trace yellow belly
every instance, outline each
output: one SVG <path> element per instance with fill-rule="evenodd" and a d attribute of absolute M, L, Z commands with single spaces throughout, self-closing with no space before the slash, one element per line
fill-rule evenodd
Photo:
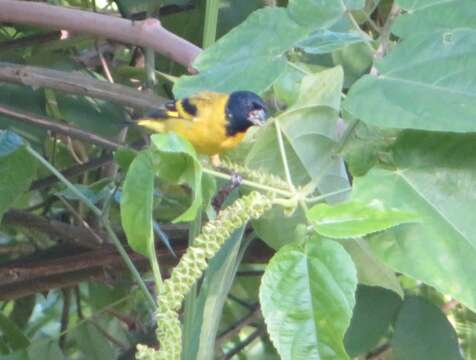
<path fill-rule="evenodd" d="M 164 131 L 171 131 L 176 133 L 187 139 L 199 153 L 209 155 L 214 155 L 233 148 L 239 144 L 244 137 L 245 133 L 239 133 L 233 136 L 227 136 L 226 131 L 223 125 L 217 122 L 209 122 L 205 127 L 203 123 L 197 122 L 185 121 L 177 119 L 171 119 L 165 121 Z"/>

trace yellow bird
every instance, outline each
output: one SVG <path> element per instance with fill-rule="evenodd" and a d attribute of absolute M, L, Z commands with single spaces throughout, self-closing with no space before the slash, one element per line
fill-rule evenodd
<path fill-rule="evenodd" d="M 166 104 L 164 109 L 157 109 L 144 118 L 138 120 L 136 124 L 155 132 L 174 132 L 187 139 L 199 153 L 212 156 L 233 148 L 238 145 L 245 135 L 247 130 L 253 125 L 262 126 L 267 118 L 268 110 L 262 99 L 254 93 L 249 91 L 237 91 L 230 94 L 211 92 L 201 92 L 196 95 Z"/>

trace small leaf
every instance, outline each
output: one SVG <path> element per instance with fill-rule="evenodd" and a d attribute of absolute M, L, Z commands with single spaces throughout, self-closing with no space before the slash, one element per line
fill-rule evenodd
<path fill-rule="evenodd" d="M 393 320 L 402 303 L 401 298 L 393 292 L 379 287 L 359 286 L 356 295 L 356 303 L 350 325 L 346 333 L 344 340 L 346 349 L 350 355 L 354 357 L 370 351 L 377 345 L 379 341 L 385 334 Z"/>
<path fill-rule="evenodd" d="M 17 325 L 7 318 L 4 314 L 0 313 L 0 329 L 10 349 L 15 350 L 19 350 L 27 347 L 30 345 L 30 341 L 24 334 L 17 326 Z"/>
<path fill-rule="evenodd" d="M 146 256 L 149 256 L 149 243 L 154 240 L 152 222 L 153 198 L 155 171 L 153 162 L 151 152 L 146 150 L 138 154 L 131 164 L 124 183 L 120 204 L 122 225 L 126 234 L 128 242 L 132 249 Z"/>
<path fill-rule="evenodd" d="M 395 332 L 392 341 L 392 355 L 395 360 L 419 360 L 423 359 L 442 360 L 462 360 L 463 358 L 460 352 L 456 334 L 451 324 L 439 308 L 423 299 L 423 298 L 412 296 L 405 300 L 397 319 L 395 326 Z"/>
<path fill-rule="evenodd" d="M 21 146 L 24 144 L 22 138 L 12 131 L 7 130 L 5 131 L 0 131 L 0 157 L 6 156 L 15 151 Z"/>
<path fill-rule="evenodd" d="M 314 225 L 317 232 L 322 235 L 327 237 L 339 239 L 360 237 L 396 226 L 405 223 L 415 222 L 419 219 L 416 214 L 395 209 L 385 209 L 384 205 L 377 199 L 367 204 L 356 202 L 347 202 L 332 206 L 324 203 L 318 204 L 311 208 L 307 214 L 309 219 Z"/>
<path fill-rule="evenodd" d="M 188 209 L 174 220 L 174 222 L 183 222 L 193 220 L 203 203 L 202 188 L 202 171 L 201 164 L 192 145 L 174 133 L 156 134 L 151 136 L 151 141 L 154 147 L 154 156 L 157 156 L 156 164 L 157 173 L 159 177 L 168 181 L 179 184 L 186 184 L 191 188 L 193 195 L 192 203 Z"/>
<path fill-rule="evenodd" d="M 130 149 L 124 148 L 119 148 L 114 154 L 114 159 L 119 166 L 123 172 L 127 172 L 130 165 L 136 156 L 137 154 L 136 152 Z"/>
<path fill-rule="evenodd" d="M 111 344 L 99 331 L 91 322 L 86 322 L 74 329 L 73 336 L 79 348 L 87 359 L 94 360 L 114 359 L 116 356 L 115 351 Z"/>
<path fill-rule="evenodd" d="M 334 359 L 349 359 L 344 349 L 343 338 L 350 321 L 355 301 L 354 294 L 357 284 L 356 272 L 350 257 L 339 243 L 314 237 L 303 244 L 290 244 L 283 247 L 273 256 L 266 269 L 260 288 L 260 301 L 264 318 L 272 341 L 283 360 Z"/>
<path fill-rule="evenodd" d="M 35 174 L 36 163 L 26 149 L 24 145 L 19 146 L 19 138 L 11 133 L 0 131 L 0 149 L 2 149 L 4 156 L 0 156 L 0 221 L 5 211 L 11 206 L 20 198 L 22 194 L 28 190 Z"/>
<path fill-rule="evenodd" d="M 305 39 L 300 42 L 296 45 L 308 54 L 320 54 L 329 53 L 351 44 L 359 43 L 364 41 L 361 34 L 350 32 L 341 33 L 328 30 L 320 30 L 315 32 Z"/>

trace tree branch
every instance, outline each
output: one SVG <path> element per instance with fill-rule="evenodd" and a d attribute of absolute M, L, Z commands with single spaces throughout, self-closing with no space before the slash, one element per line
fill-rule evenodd
<path fill-rule="evenodd" d="M 63 91 L 69 93 L 83 95 L 110 101 L 135 108 L 144 109 L 149 109 L 158 107 L 170 100 L 154 95 L 139 91 L 129 87 L 98 80 L 77 73 L 73 73 L 31 66 L 24 66 L 2 62 L 0 62 L 0 81 L 30 86 L 34 88 L 43 87 Z M 1 7 L 4 0 L 0 0 L 0 9 Z M 3 12 L 0 12 L 0 21 L 3 14 Z M 27 4 L 33 4 L 30 2 L 24 2 Z M 13 1 L 21 3 L 24 1 Z"/>
<path fill-rule="evenodd" d="M 0 0 L 0 21 L 9 23 L 29 25 L 89 34 L 96 37 L 110 39 L 129 44 L 150 48 L 163 55 L 190 69 L 192 61 L 197 57 L 202 49 L 163 28 L 157 19 L 148 19 L 139 22 L 96 13 L 35 2 L 11 0 Z"/>
<path fill-rule="evenodd" d="M 114 150 L 125 146 L 119 143 L 107 139 L 90 132 L 85 131 L 65 124 L 53 121 L 46 117 L 8 107 L 9 106 L 0 105 L 0 114 L 10 116 L 16 119 L 51 131 L 57 133 L 76 139 L 84 141 L 104 147 L 104 148 Z"/>

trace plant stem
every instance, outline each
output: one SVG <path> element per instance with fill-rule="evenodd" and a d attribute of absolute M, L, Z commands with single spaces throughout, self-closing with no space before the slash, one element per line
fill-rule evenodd
<path fill-rule="evenodd" d="M 283 190 L 268 186 L 251 181 L 247 180 L 243 180 L 242 179 L 241 184 L 247 186 L 260 190 L 264 191 L 271 192 L 282 195 L 288 197 L 293 197 L 294 195 L 293 193 L 289 191 Z M 203 168 L 203 172 L 216 177 L 219 178 L 227 180 L 232 180 L 231 176 L 211 169 L 205 168 Z"/>
<path fill-rule="evenodd" d="M 204 27 L 203 39 L 202 44 L 203 48 L 207 48 L 215 42 L 216 38 L 216 34 L 218 18 L 220 0 L 206 0 L 205 20 Z"/>
<path fill-rule="evenodd" d="M 288 185 L 291 191 L 295 192 L 295 188 L 293 183 L 292 180 L 290 172 L 284 145 L 282 134 L 278 119 L 276 119 L 274 123 L 277 135 L 278 144 L 285 173 L 286 179 L 288 183 Z"/>
<path fill-rule="evenodd" d="M 309 203 L 313 203 L 321 201 L 333 196 L 348 192 L 352 190 L 352 188 L 350 187 L 346 187 L 346 188 L 324 194 L 314 197 L 305 199 L 305 202 Z"/>
<path fill-rule="evenodd" d="M 132 275 L 134 279 L 144 293 L 152 310 L 155 311 L 156 305 L 154 300 L 147 288 L 138 271 L 114 232 L 108 220 L 103 218 L 103 214 L 101 210 L 94 205 L 91 201 L 68 180 L 52 165 L 31 147 L 27 146 L 26 148 L 28 152 L 51 172 L 73 193 L 98 217 L 99 217 L 109 236 Z"/>

